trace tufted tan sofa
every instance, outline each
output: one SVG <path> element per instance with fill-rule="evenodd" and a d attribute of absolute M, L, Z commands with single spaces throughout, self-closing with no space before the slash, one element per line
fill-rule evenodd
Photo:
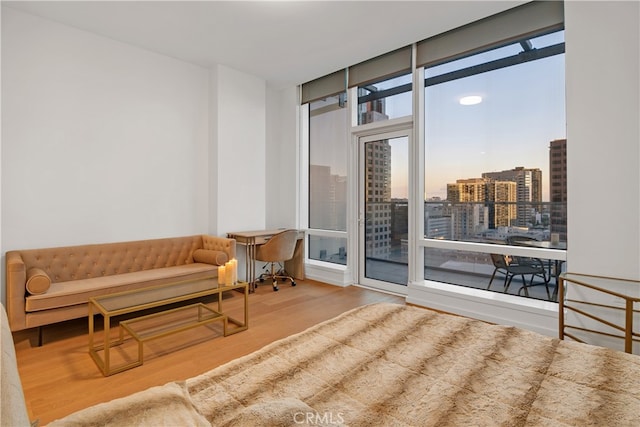
<path fill-rule="evenodd" d="M 85 316 L 88 314 L 87 303 L 90 297 L 167 283 L 171 281 L 217 276 L 217 265 L 235 257 L 235 240 L 207 235 L 196 235 L 183 237 L 39 249 L 7 251 L 6 256 L 6 308 L 12 332 Z"/>

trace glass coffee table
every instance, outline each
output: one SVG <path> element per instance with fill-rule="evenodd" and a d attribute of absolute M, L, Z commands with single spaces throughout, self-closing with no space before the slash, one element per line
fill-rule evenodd
<path fill-rule="evenodd" d="M 90 298 L 88 305 L 89 353 L 103 374 L 107 376 L 142 365 L 144 361 L 143 344 L 148 341 L 166 336 L 199 326 L 218 321 L 222 322 L 223 335 L 226 336 L 246 330 L 248 326 L 248 283 L 240 282 L 231 286 L 219 286 L 215 277 L 200 279 L 188 280 Z M 181 302 L 212 295 L 217 297 L 217 311 L 201 302 L 175 308 L 160 309 L 161 311 L 119 322 L 119 338 L 112 339 L 110 330 L 113 317 L 171 305 Z M 237 320 L 224 313 L 222 306 L 222 293 L 231 290 L 241 291 L 244 295 L 244 320 Z M 112 367 L 111 349 L 126 342 L 125 334 L 133 338 L 137 343 L 137 359 Z M 103 343 L 94 343 L 94 313 L 104 316 Z M 155 322 L 155 327 L 144 327 L 144 323 Z M 237 326 L 229 330 L 227 323 Z"/>

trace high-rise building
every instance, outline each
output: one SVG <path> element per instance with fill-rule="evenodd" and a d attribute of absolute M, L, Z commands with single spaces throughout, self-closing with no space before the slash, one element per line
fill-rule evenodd
<path fill-rule="evenodd" d="M 517 167 L 513 169 L 497 172 L 487 172 L 482 174 L 483 178 L 491 179 L 497 181 L 511 181 L 516 183 L 516 207 L 517 213 L 515 223 L 511 224 L 512 225 L 523 227 L 529 227 L 536 224 L 536 214 L 542 210 L 542 171 L 538 168 L 531 168 Z"/>
<path fill-rule="evenodd" d="M 507 227 L 512 226 L 517 219 L 517 207 L 514 202 L 517 198 L 517 183 L 512 181 L 497 181 L 489 180 L 488 184 L 488 191 L 490 195 L 489 199 L 493 201 L 493 228 L 502 227 Z M 492 216 L 490 207 L 490 220 Z"/>
<path fill-rule="evenodd" d="M 550 174 L 549 178 L 550 186 L 550 200 L 551 204 L 550 217 L 550 232 L 559 234 L 561 240 L 567 242 L 567 162 L 566 139 L 558 139 L 550 142 L 549 151 L 549 168 Z"/>
<path fill-rule="evenodd" d="M 451 204 L 445 214 L 451 217 L 451 223 L 453 238 L 454 240 L 463 239 L 470 239 L 477 234 L 485 229 L 489 227 L 489 213 L 486 204 L 488 193 L 487 180 L 480 178 L 472 178 L 470 179 L 458 179 L 455 183 L 447 184 L 447 199 Z"/>
<path fill-rule="evenodd" d="M 366 173 L 365 179 L 366 217 L 366 237 L 365 241 L 367 258 L 373 256 L 383 258 L 388 258 L 391 248 L 391 239 L 392 235 L 391 222 L 391 146 L 387 139 L 365 143 L 365 151 Z"/>
<path fill-rule="evenodd" d="M 391 144 L 386 140 L 367 142 L 365 146 L 365 161 L 366 167 L 365 184 L 366 216 L 365 245 L 366 257 L 388 258 L 391 252 L 393 226 L 392 222 L 391 181 Z M 365 124 L 388 119 L 385 110 L 385 98 L 359 104 L 358 110 L 359 118 L 359 124 Z M 370 85 L 365 88 L 359 88 L 358 96 L 363 96 L 372 91 L 377 91 L 376 86 Z"/>
<path fill-rule="evenodd" d="M 447 184 L 447 200 L 452 203 L 450 209 L 454 239 L 469 239 L 489 228 L 506 227 L 515 225 L 517 214 L 516 202 L 517 196 L 517 183 L 509 180 L 500 180 L 489 178 L 472 178 L 470 179 L 460 179 L 452 184 Z"/>
<path fill-rule="evenodd" d="M 458 203 L 465 202 L 485 202 L 487 199 L 487 195 L 486 186 L 487 180 L 480 178 L 472 178 L 468 179 L 459 179 L 454 183 L 447 184 L 447 201 Z"/>

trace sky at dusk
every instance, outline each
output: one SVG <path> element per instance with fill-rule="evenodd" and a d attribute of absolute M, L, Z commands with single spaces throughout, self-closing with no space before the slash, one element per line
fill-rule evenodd
<path fill-rule="evenodd" d="M 543 201 L 549 201 L 549 143 L 553 140 L 566 138 L 564 67 L 564 54 L 550 57 L 439 84 L 425 88 L 425 199 L 433 197 L 446 198 L 446 185 L 459 179 L 478 178 L 485 172 L 508 170 L 519 166 L 541 169 L 543 178 Z M 522 50 L 519 43 L 429 69 L 424 73 L 427 77 L 517 54 Z M 393 197 L 406 198 L 408 144 L 397 141 L 392 146 L 392 185 Z M 411 98 L 409 93 L 389 98 L 386 107 L 388 115 L 393 118 L 411 114 Z M 532 39 L 533 48 L 538 48 L 562 42 L 564 37 L 561 32 Z M 475 105 L 461 105 L 459 99 L 469 95 L 480 95 L 483 102 Z"/>
<path fill-rule="evenodd" d="M 439 84 L 425 88 L 425 198 L 437 197 L 446 198 L 446 185 L 459 179 L 478 178 L 485 172 L 508 170 L 518 166 L 541 169 L 543 180 L 543 201 L 549 201 L 549 143 L 553 140 L 566 138 L 564 54 L 550 57 Z M 390 140 L 392 148 L 392 198 L 407 198 L 408 141 L 404 138 Z M 463 67 L 518 53 L 523 49 L 518 44 L 425 70 L 427 77 Z M 387 98 L 385 112 L 392 118 L 411 115 L 411 92 Z M 312 164 L 332 164 L 332 173 L 346 173 L 346 158 L 334 155 L 333 159 L 321 159 L 334 149 L 316 153 L 316 160 L 312 157 Z M 563 41 L 563 32 L 531 40 L 535 49 Z M 481 95 L 482 103 L 475 105 L 460 105 L 460 98 L 468 95 Z M 344 142 L 344 136 L 334 135 Z"/>

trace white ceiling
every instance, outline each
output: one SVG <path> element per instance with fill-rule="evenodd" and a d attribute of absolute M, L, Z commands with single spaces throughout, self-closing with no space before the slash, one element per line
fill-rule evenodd
<path fill-rule="evenodd" d="M 276 88 L 299 84 L 431 36 L 523 3 L 523 1 L 475 1 L 1 1 L 5 6 L 205 67 L 220 64 L 260 77 Z"/>

